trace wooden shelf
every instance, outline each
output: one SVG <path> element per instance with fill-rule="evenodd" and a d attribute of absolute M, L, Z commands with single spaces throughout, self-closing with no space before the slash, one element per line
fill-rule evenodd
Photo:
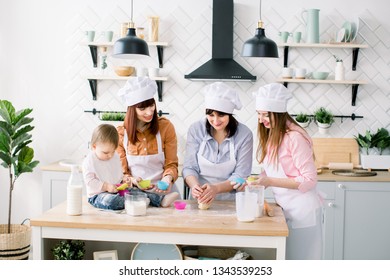
<path fill-rule="evenodd" d="M 277 82 L 282 82 L 287 87 L 288 87 L 288 83 L 297 83 L 326 84 L 344 84 L 351 85 L 352 87 L 352 98 L 351 105 L 354 106 L 356 105 L 356 101 L 358 89 L 358 86 L 361 85 L 367 84 L 367 81 L 359 80 L 361 81 L 355 80 L 326 80 L 305 79 L 288 79 L 280 78 L 282 79 L 277 79 Z"/>
<path fill-rule="evenodd" d="M 368 48 L 368 45 L 363 44 L 349 43 L 338 43 L 334 42 L 336 43 L 316 43 L 318 44 L 310 43 L 281 43 L 277 45 L 280 47 L 285 47 L 310 48 Z"/>
<path fill-rule="evenodd" d="M 89 76 L 85 77 L 89 82 L 90 87 L 92 94 L 93 100 L 97 100 L 97 81 L 100 80 L 121 80 L 125 81 L 129 79 L 130 76 L 101 76 L 97 75 L 95 76 Z M 157 85 L 158 93 L 158 97 L 160 102 L 162 101 L 163 83 L 162 85 L 163 82 L 168 80 L 168 78 L 166 77 L 150 77 L 150 79 L 155 80 Z"/>
<path fill-rule="evenodd" d="M 328 84 L 347 84 L 354 85 L 367 84 L 367 81 L 360 80 L 331 80 L 327 79 L 323 80 L 309 79 L 288 79 L 282 78 L 277 80 L 278 82 L 289 83 L 309 83 Z"/>

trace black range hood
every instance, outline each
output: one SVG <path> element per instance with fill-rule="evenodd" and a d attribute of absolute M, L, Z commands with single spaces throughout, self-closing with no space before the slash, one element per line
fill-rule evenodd
<path fill-rule="evenodd" d="M 213 0 L 213 13 L 212 36 L 212 58 L 195 70 L 189 74 L 185 75 L 185 79 L 198 80 L 223 80 L 256 81 L 256 76 L 253 76 L 233 59 L 233 30 L 234 8 L 233 0 Z"/>

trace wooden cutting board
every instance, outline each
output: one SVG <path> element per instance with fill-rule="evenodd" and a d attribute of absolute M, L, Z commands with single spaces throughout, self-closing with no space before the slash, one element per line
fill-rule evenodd
<path fill-rule="evenodd" d="M 354 138 L 313 138 L 314 152 L 316 160 L 316 164 L 317 168 L 321 167 L 326 166 L 331 162 L 340 163 L 353 163 L 354 167 L 359 165 L 359 146 Z"/>

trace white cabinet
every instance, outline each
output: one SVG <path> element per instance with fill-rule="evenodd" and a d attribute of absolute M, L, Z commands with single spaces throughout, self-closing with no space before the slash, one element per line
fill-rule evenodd
<path fill-rule="evenodd" d="M 68 180 L 70 175 L 70 171 L 56 171 L 42 170 L 43 196 L 43 210 L 44 212 L 66 200 L 66 190 Z"/>
<path fill-rule="evenodd" d="M 362 260 L 360 259 L 371 260 L 386 260 L 390 259 L 390 182 L 337 182 L 336 193 L 336 203 L 343 203 L 343 211 L 337 212 L 335 222 L 335 244 L 338 248 L 335 252 L 335 259 Z"/>

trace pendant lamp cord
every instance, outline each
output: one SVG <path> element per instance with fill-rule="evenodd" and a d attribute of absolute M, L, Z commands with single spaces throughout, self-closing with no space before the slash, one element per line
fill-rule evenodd
<path fill-rule="evenodd" d="M 262 19 L 261 14 L 261 9 L 262 1 L 260 0 L 259 11 L 259 19 L 261 20 Z"/>
<path fill-rule="evenodd" d="M 133 0 L 131 0 L 131 22 L 133 22 Z"/>

